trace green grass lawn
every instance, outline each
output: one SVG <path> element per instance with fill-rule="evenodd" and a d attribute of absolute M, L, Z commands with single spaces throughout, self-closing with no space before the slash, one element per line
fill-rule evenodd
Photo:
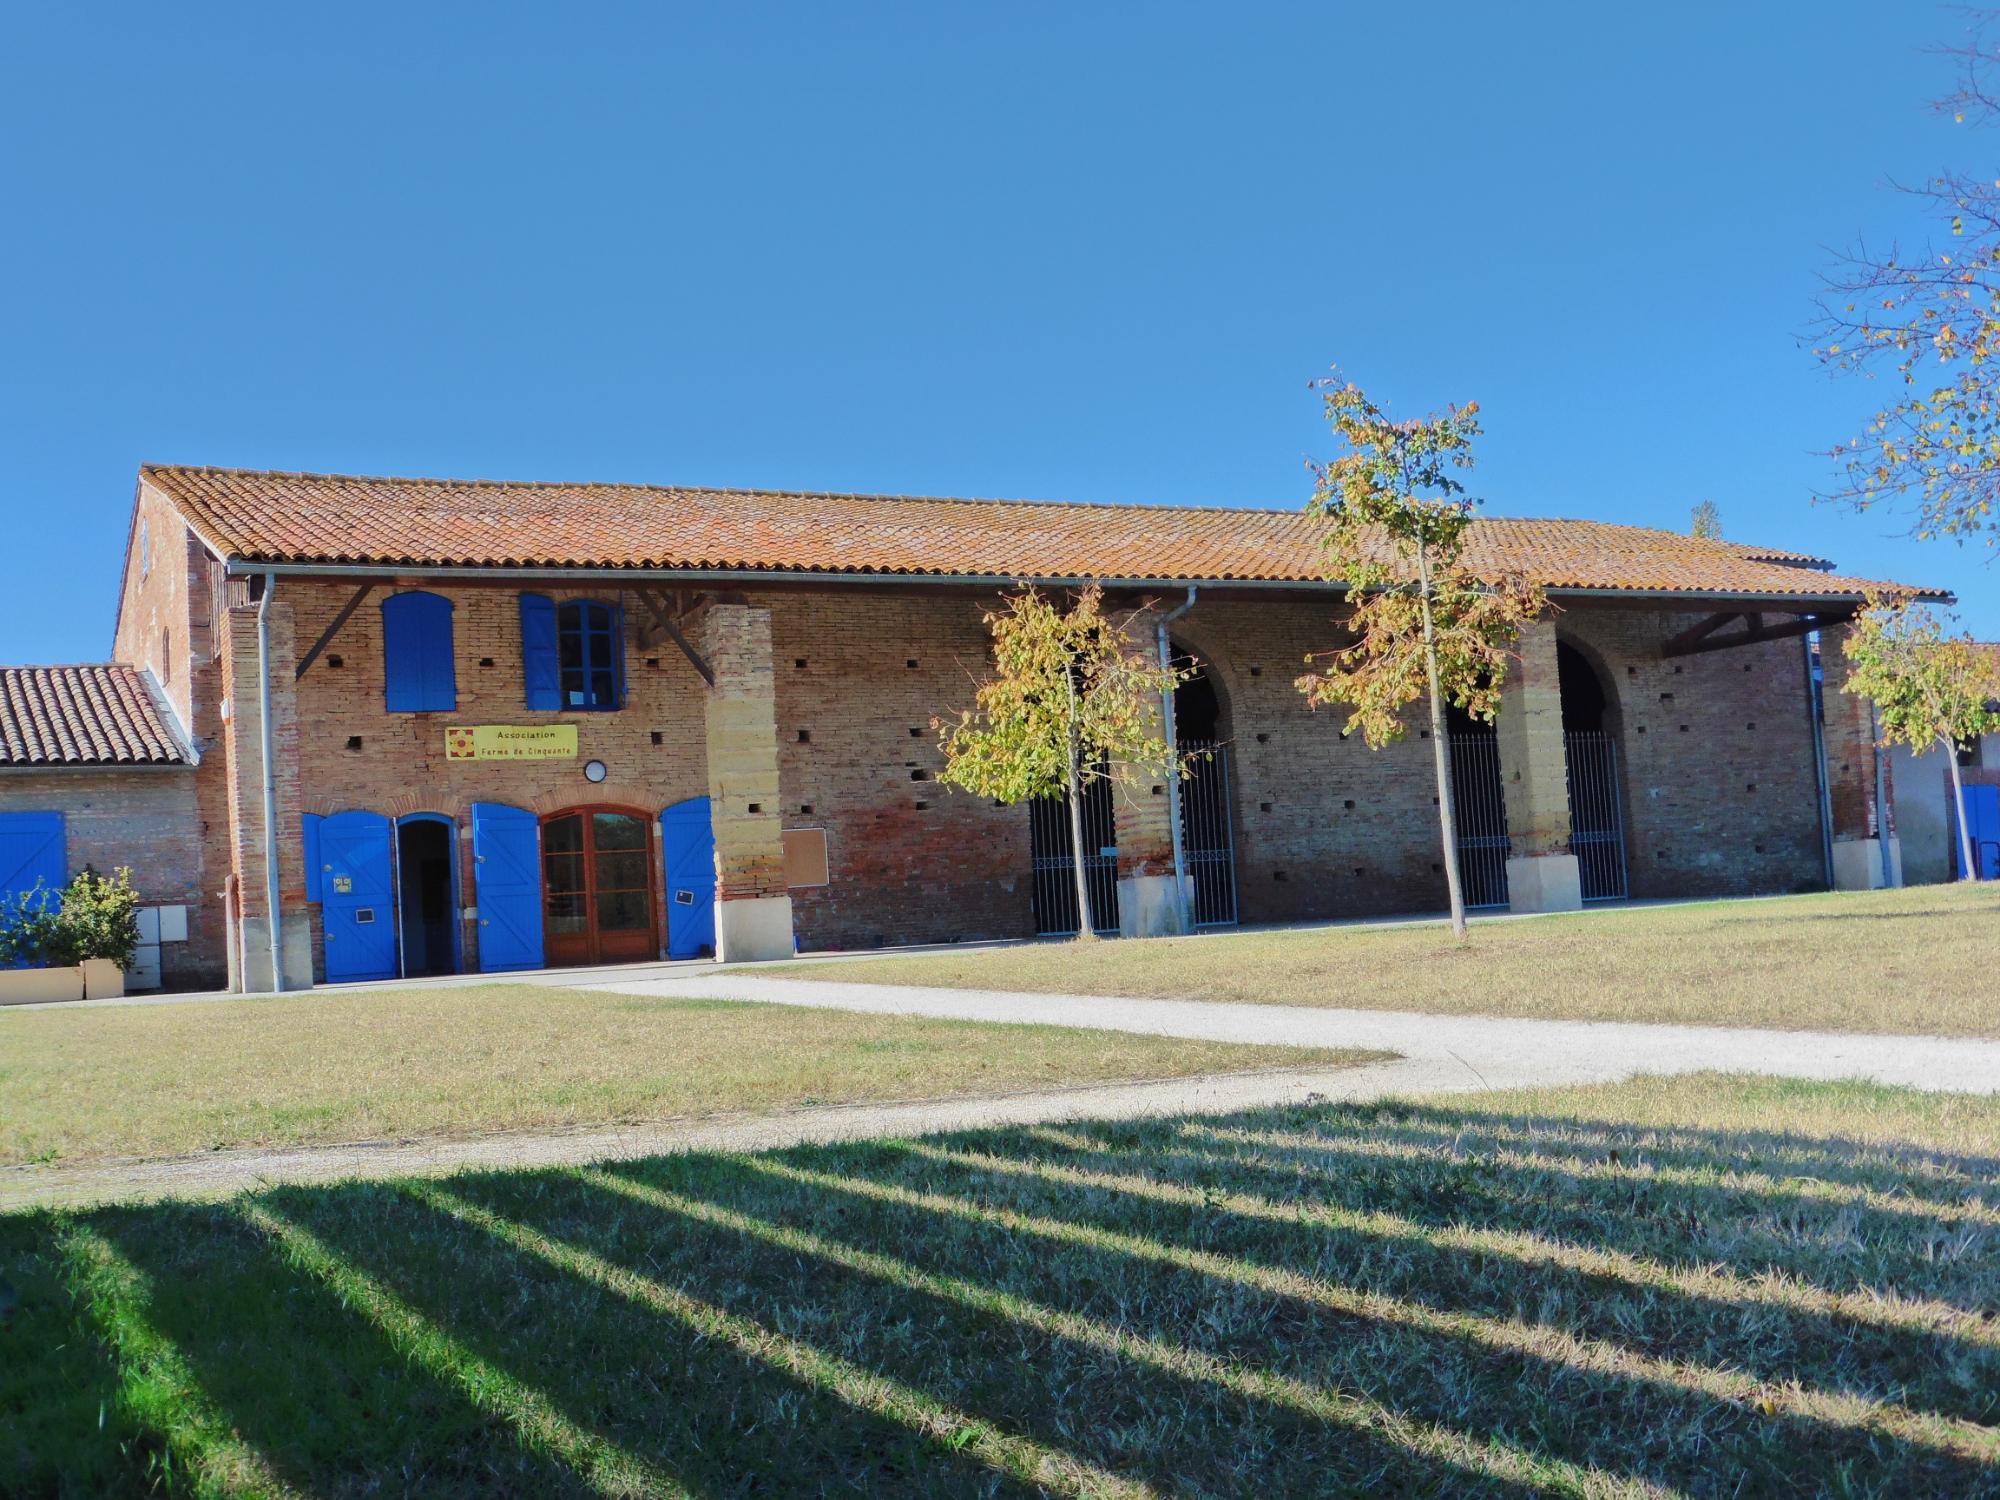
<path fill-rule="evenodd" d="M 1441 925 L 1222 933 L 1188 939 L 1040 944 L 1002 949 L 786 966 L 800 977 L 917 985 L 1509 1016 L 2000 1037 L 2000 887 L 1940 886 L 1904 890 L 1593 912 L 1576 916 L 1476 923 L 1463 946 Z"/>
<path fill-rule="evenodd" d="M 647 1121 L 804 1105 L 957 1096 L 1110 1081 L 1359 1061 L 1378 1054 L 1205 1042 L 1054 1027 L 1023 1027 L 839 1013 L 707 1000 L 669 1000 L 521 985 L 381 990 L 94 1009 L 0 1010 L 0 1164 L 75 1163 L 116 1156 L 162 1156 L 241 1146 L 280 1146 Z"/>
<path fill-rule="evenodd" d="M 0 1332 L 0 1492 L 66 1494 L 979 1495 L 1941 1495 L 2000 1494 L 2000 1102 L 1851 1086 L 1682 1078 L 1439 1104 L 1328 1106 L 1223 1119 L 1075 1125 L 751 1155 L 701 1155 L 587 1169 L 267 1191 L 233 1201 L 0 1217 L 0 1260 L 19 1302 Z"/>

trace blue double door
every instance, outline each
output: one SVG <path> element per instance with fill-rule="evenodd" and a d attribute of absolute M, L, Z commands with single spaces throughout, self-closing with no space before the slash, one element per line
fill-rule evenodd
<path fill-rule="evenodd" d="M 460 967 L 455 824 L 436 814 L 419 814 L 393 821 L 382 814 L 360 810 L 305 819 L 308 896 L 321 902 L 327 982 L 356 982 L 455 971 Z M 544 867 L 541 819 L 527 809 L 496 803 L 476 803 L 471 818 L 480 971 L 501 972 L 542 968 L 546 965 Z M 667 807 L 659 816 L 670 958 L 695 958 L 714 951 L 714 840 L 708 798 L 696 798 Z M 436 879 L 437 859 L 445 860 L 446 882 Z"/>
<path fill-rule="evenodd" d="M 1971 785 L 1964 788 L 1962 811 L 1966 831 L 1970 837 L 1975 865 L 1971 872 L 1966 869 L 1963 842 L 1958 843 L 1954 856 L 1960 878 L 2000 879 L 2000 786 Z"/>

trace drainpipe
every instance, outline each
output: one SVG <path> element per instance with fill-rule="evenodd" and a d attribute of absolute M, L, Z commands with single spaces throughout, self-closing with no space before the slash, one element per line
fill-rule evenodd
<path fill-rule="evenodd" d="M 1830 789 L 1824 733 L 1822 688 L 1815 670 L 1815 634 L 1802 637 L 1806 693 L 1814 756 L 1825 884 L 1829 890 L 1834 884 Z"/>
<path fill-rule="evenodd" d="M 1175 884 L 1175 901 L 1183 933 L 1192 931 L 1193 925 L 1187 892 L 1187 873 L 1182 821 L 1182 792 L 1173 688 L 1169 685 L 1162 690 L 1165 738 L 1169 753 L 1169 811 Z M 1156 620 L 1156 641 L 1159 665 L 1164 670 L 1170 669 L 1171 655 L 1168 626 L 1194 608 L 1198 591 L 1196 586 L 1189 585 L 1184 603 Z"/>
<path fill-rule="evenodd" d="M 265 571 L 257 615 L 259 678 L 260 745 L 262 761 L 262 799 L 267 915 L 271 970 L 271 990 L 275 993 L 283 990 L 276 792 L 270 681 L 271 673 L 268 613 L 275 587 L 275 574 Z"/>

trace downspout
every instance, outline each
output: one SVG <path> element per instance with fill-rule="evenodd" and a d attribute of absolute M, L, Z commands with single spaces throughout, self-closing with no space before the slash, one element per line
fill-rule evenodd
<path fill-rule="evenodd" d="M 1193 923 L 1187 891 L 1187 873 L 1182 821 L 1182 789 L 1173 686 L 1169 682 L 1162 689 L 1165 742 L 1169 751 L 1168 781 L 1169 811 L 1175 887 L 1175 904 L 1182 933 L 1192 932 Z M 1159 665 L 1163 672 L 1171 671 L 1171 651 L 1168 626 L 1194 608 L 1198 589 L 1190 584 L 1184 603 L 1156 620 L 1156 642 Z"/>
<path fill-rule="evenodd" d="M 1831 820 L 1830 786 L 1824 734 L 1822 688 L 1815 670 L 1815 635 L 1802 636 L 1806 694 L 1815 766 L 1825 886 L 1830 890 L 1834 885 L 1833 848 Z"/>
<path fill-rule="evenodd" d="M 259 675 L 260 746 L 262 761 L 262 799 L 267 920 L 271 968 L 271 992 L 283 992 L 283 988 L 276 801 L 276 782 L 272 728 L 270 647 L 268 613 L 275 587 L 275 575 L 268 571 L 263 574 L 263 587 L 257 614 L 257 632 Z"/>

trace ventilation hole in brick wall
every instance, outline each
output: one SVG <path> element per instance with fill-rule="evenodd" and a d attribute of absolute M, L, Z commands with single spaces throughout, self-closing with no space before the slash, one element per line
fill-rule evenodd
<path fill-rule="evenodd" d="M 799 814 L 809 816 L 814 813 L 814 805 L 809 803 L 804 803 L 799 805 Z"/>
<path fill-rule="evenodd" d="M 662 731 L 651 731 L 650 737 L 652 745 L 659 746 L 663 745 L 664 741 L 664 736 Z"/>
<path fill-rule="evenodd" d="M 1353 867 L 1353 876 L 1360 878 L 1365 876 L 1365 871 L 1363 867 Z"/>
<path fill-rule="evenodd" d="M 795 669 L 804 670 L 807 666 L 807 659 L 803 658 L 798 658 L 794 660 Z"/>
<path fill-rule="evenodd" d="M 1743 666 L 1742 670 L 1747 673 L 1752 671 L 1754 664 L 1747 663 Z"/>
<path fill-rule="evenodd" d="M 1686 733 L 1690 732 L 1690 726 L 1686 724 L 1679 725 L 1679 732 Z"/>
<path fill-rule="evenodd" d="M 1442 873 L 1443 869 L 1442 864 L 1434 862 L 1431 867 L 1434 874 Z"/>
<path fill-rule="evenodd" d="M 918 659 L 906 659 L 906 669 L 917 669 L 919 665 Z"/>
<path fill-rule="evenodd" d="M 1636 726 L 1636 733 L 1642 735 L 1647 732 L 1645 725 L 1641 724 L 1641 725 Z"/>
<path fill-rule="evenodd" d="M 1003 808 L 1008 805 L 1003 801 L 999 799 L 993 799 L 992 806 L 996 808 Z"/>
<path fill-rule="evenodd" d="M 329 669 L 341 669 L 344 665 L 344 657 L 338 654 L 331 654 L 326 659 L 326 663 Z"/>
<path fill-rule="evenodd" d="M 660 665 L 660 658 L 656 657 L 648 657 L 644 659 L 646 667 L 650 669 L 658 669 Z"/>
<path fill-rule="evenodd" d="M 929 779 L 928 772 L 920 768 L 910 771 L 910 779 L 914 782 L 923 782 Z"/>
<path fill-rule="evenodd" d="M 1288 878 L 1286 871 L 1279 870 L 1274 872 L 1273 878 L 1275 882 L 1282 883 L 1287 882 Z"/>
<path fill-rule="evenodd" d="M 1256 739 L 1259 744 L 1269 743 L 1269 733 L 1257 733 Z"/>
<path fill-rule="evenodd" d="M 1757 789 L 1757 785 L 1754 781 L 1746 784 L 1746 791 L 1754 793 Z"/>
<path fill-rule="evenodd" d="M 796 733 L 798 743 L 809 743 L 811 739 L 811 733 L 809 729 L 801 728 Z"/>
<path fill-rule="evenodd" d="M 911 738 L 922 738 L 922 730 L 920 726 L 911 726 L 908 731 Z"/>
<path fill-rule="evenodd" d="M 1753 853 L 1762 854 L 1765 852 L 1765 846 L 1760 843 L 1753 845 Z"/>
<path fill-rule="evenodd" d="M 1656 851 L 1656 858 L 1660 861 L 1664 862 L 1668 857 L 1668 852 L 1663 849 Z"/>
<path fill-rule="evenodd" d="M 1249 669 L 1249 675 L 1252 677 L 1260 677 L 1262 670 L 1261 666 L 1251 666 Z"/>
<path fill-rule="evenodd" d="M 1428 740 L 1430 737 L 1430 732 L 1427 728 L 1423 730 L 1420 730 L 1420 740 Z"/>
<path fill-rule="evenodd" d="M 1268 801 L 1261 801 L 1259 804 L 1259 811 L 1263 813 L 1270 813 L 1273 809 L 1273 804 Z"/>
<path fill-rule="evenodd" d="M 347 737 L 346 744 L 346 749 L 350 751 L 360 751 L 363 747 L 363 737 L 358 735 Z"/>
<path fill-rule="evenodd" d="M 1756 731 L 1756 722 L 1752 721 L 1746 724 L 1746 730 L 1751 731 Z"/>
<path fill-rule="evenodd" d="M 1671 705 L 1674 701 L 1674 695 L 1670 692 L 1660 694 L 1659 701 L 1664 705 Z"/>
<path fill-rule="evenodd" d="M 1678 675 L 1683 672 L 1683 667 L 1678 664 L 1673 667 L 1674 674 Z"/>
<path fill-rule="evenodd" d="M 478 664 L 483 668 L 492 668 L 496 665 L 494 658 L 488 657 L 481 657 Z"/>
<path fill-rule="evenodd" d="M 747 812 L 750 814 L 761 814 L 762 808 L 760 803 L 751 803 L 747 805 Z"/>
<path fill-rule="evenodd" d="M 1439 799 L 1436 795 L 1432 795 L 1431 799 L 1430 799 L 1434 807 L 1439 805 Z"/>
<path fill-rule="evenodd" d="M 914 809 L 919 811 L 928 809 L 929 805 L 927 801 L 921 800 L 917 800 L 914 804 Z"/>
<path fill-rule="evenodd" d="M 1154 785 L 1152 788 L 1152 795 L 1157 796 L 1164 795 L 1165 787 L 1161 785 Z"/>
<path fill-rule="evenodd" d="M 1345 799 L 1343 805 L 1345 810 L 1355 810 L 1356 806 L 1356 802 L 1352 799 Z"/>
<path fill-rule="evenodd" d="M 1628 665 L 1627 669 L 1628 677 L 1635 678 L 1637 675 L 1636 666 Z"/>

